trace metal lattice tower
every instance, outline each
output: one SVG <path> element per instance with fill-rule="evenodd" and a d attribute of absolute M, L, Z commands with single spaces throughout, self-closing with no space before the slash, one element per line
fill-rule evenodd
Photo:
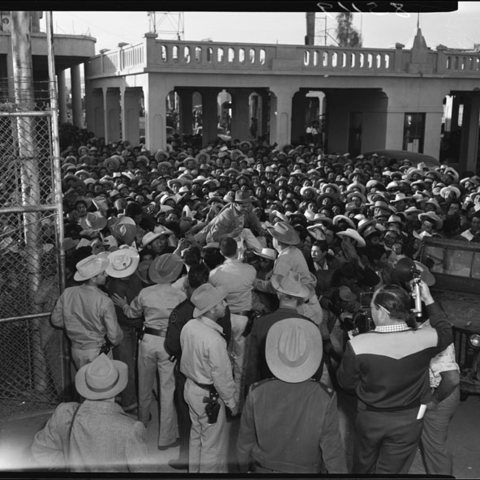
<path fill-rule="evenodd" d="M 160 38 L 169 39 L 184 40 L 184 12 L 161 12 L 149 11 L 148 14 L 149 17 L 150 33 L 154 33 L 158 34 Z"/>

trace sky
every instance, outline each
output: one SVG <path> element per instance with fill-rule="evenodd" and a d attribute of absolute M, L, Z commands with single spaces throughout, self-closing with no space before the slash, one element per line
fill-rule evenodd
<path fill-rule="evenodd" d="M 434 48 L 441 43 L 449 48 L 470 49 L 476 43 L 480 44 L 480 2 L 459 2 L 458 11 L 447 13 L 421 13 L 419 19 L 416 13 L 403 14 L 387 13 L 389 14 L 354 13 L 354 25 L 362 34 L 364 48 L 393 48 L 397 42 L 411 48 L 416 31 L 418 19 L 428 46 Z M 305 13 L 221 12 L 189 12 L 183 12 L 184 28 L 184 41 L 198 41 L 209 39 L 218 42 L 229 42 L 303 45 L 306 32 Z M 96 38 L 96 54 L 102 49 L 115 49 L 120 42 L 134 44 L 141 43 L 144 33 L 150 31 L 150 19 L 147 12 L 97 12 L 77 11 L 66 12 L 54 11 L 53 16 L 54 32 L 60 34 L 86 34 Z M 327 30 L 327 45 L 335 45 L 335 15 L 317 12 L 316 44 L 324 45 L 325 25 Z M 166 32 L 177 32 L 180 17 L 179 12 L 170 12 L 168 16 L 163 12 L 156 12 L 156 21 L 159 38 L 174 39 L 173 35 Z M 45 17 L 41 24 L 41 29 L 45 32 Z"/>

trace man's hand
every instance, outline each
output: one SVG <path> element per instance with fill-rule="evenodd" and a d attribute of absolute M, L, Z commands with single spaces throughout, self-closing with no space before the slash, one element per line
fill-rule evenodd
<path fill-rule="evenodd" d="M 113 294 L 111 298 L 114 304 L 119 307 L 123 309 L 124 306 L 128 304 L 126 297 L 120 297 L 117 293 Z"/>
<path fill-rule="evenodd" d="M 239 409 L 238 405 L 233 406 L 235 407 L 229 407 L 231 414 L 232 417 L 234 417 L 238 415 L 239 413 Z"/>

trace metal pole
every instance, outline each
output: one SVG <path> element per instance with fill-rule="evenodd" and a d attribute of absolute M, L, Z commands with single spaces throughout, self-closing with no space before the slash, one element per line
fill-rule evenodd
<path fill-rule="evenodd" d="M 11 39 L 12 45 L 15 100 L 20 109 L 31 111 L 35 109 L 31 39 L 31 12 L 19 11 L 11 11 L 12 24 Z M 39 205 L 41 200 L 40 184 L 39 179 L 40 175 L 38 161 L 38 148 L 35 128 L 37 123 L 32 116 L 19 116 L 17 120 L 18 150 L 20 167 L 22 204 L 28 211 L 28 207 Z M 29 297 L 33 299 L 40 286 L 41 278 L 41 271 L 40 218 L 38 212 L 26 211 L 23 215 L 25 248 L 28 278 Z M 31 335 L 33 360 L 34 388 L 40 392 L 45 392 L 47 388 L 47 381 L 45 373 L 45 358 L 40 342 L 39 320 L 31 320 Z M 32 303 L 32 309 L 39 314 L 39 306 Z"/>
<path fill-rule="evenodd" d="M 58 262 L 59 288 L 60 294 L 65 290 L 65 283 L 66 272 L 65 263 L 64 232 L 63 213 L 62 190 L 60 156 L 59 129 L 59 112 L 57 87 L 55 79 L 55 63 L 54 48 L 53 15 L 51 11 L 47 11 L 46 16 L 47 39 L 50 101 L 50 109 L 52 113 L 52 129 L 53 161 L 53 179 L 54 197 L 57 210 L 57 220 L 56 237 L 58 249 Z M 68 386 L 71 386 L 69 347 L 64 341 L 62 346 L 63 350 L 62 375 L 63 386 L 65 391 L 69 390 Z"/>

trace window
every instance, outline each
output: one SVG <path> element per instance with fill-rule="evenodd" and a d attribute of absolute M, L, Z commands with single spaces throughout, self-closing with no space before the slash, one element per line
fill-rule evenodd
<path fill-rule="evenodd" d="M 425 129 L 425 113 L 405 113 L 404 121 L 403 150 L 405 150 L 419 153 L 423 153 L 423 149 Z"/>

